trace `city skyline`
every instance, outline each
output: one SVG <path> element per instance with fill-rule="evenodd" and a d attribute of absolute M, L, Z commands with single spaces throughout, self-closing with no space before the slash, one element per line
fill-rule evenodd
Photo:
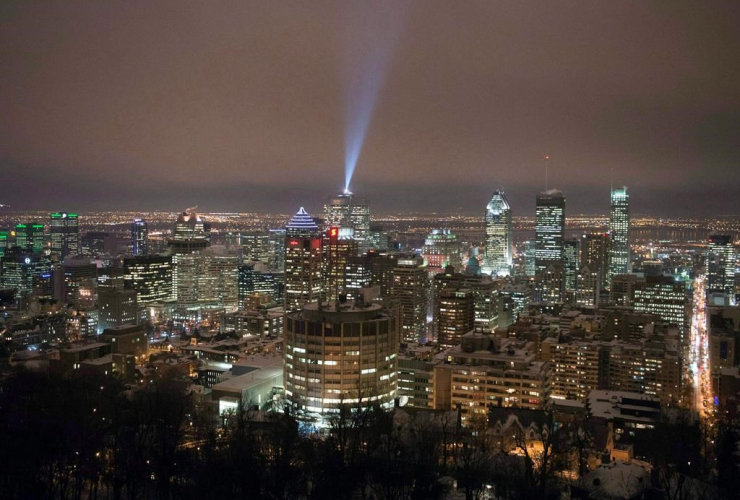
<path fill-rule="evenodd" d="M 609 189 L 612 168 L 615 185 L 629 184 L 635 213 L 690 215 L 733 214 L 732 194 L 737 191 L 739 98 L 733 84 L 740 72 L 736 56 L 738 5 L 717 2 L 712 9 L 684 9 L 609 2 L 561 6 L 527 3 L 456 9 L 444 3 L 420 5 L 385 1 L 369 6 L 321 2 L 308 9 L 289 2 L 279 8 L 249 2 L 228 4 L 217 12 L 201 12 L 201 6 L 153 2 L 141 17 L 119 4 L 67 3 L 40 8 L 28 3 L 10 3 L 2 13 L 0 64 L 9 76 L 0 83 L 0 167 L 9 179 L 0 202 L 22 210 L 70 205 L 75 209 L 179 209 L 183 192 L 211 211 L 255 210 L 291 213 L 299 203 L 316 213 L 324 198 L 342 190 L 353 171 L 350 189 L 387 211 L 439 209 L 472 211 L 496 189 L 504 189 L 518 214 L 534 213 L 531 196 L 545 186 L 543 156 L 550 155 L 549 183 L 567 193 L 572 213 L 600 213 L 609 210 L 600 193 Z M 689 197 L 702 203 L 682 203 Z"/>
<path fill-rule="evenodd" d="M 0 498 L 98 499 L 491 500 L 663 500 L 736 499 L 740 490 L 740 178 L 740 3 L 594 0 L 590 2 L 402 0 L 237 1 L 133 0 L 42 2 L 5 0 L 0 12 L 0 302 Z"/>

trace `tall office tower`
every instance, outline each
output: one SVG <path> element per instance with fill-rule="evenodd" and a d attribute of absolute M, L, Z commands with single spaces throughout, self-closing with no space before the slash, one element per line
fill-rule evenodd
<path fill-rule="evenodd" d="M 573 303 L 575 297 L 577 285 L 577 277 L 580 267 L 580 245 L 579 239 L 565 239 L 563 247 L 563 274 L 564 272 L 563 283 L 564 291 L 563 295 L 566 302 Z"/>
<path fill-rule="evenodd" d="M 611 280 L 610 286 L 609 301 L 612 305 L 625 306 L 632 306 L 634 302 L 634 292 L 638 276 L 635 274 L 623 274 L 619 275 L 614 275 Z"/>
<path fill-rule="evenodd" d="M 267 262 L 269 250 L 269 233 L 265 231 L 242 232 L 239 236 L 240 243 L 242 247 L 244 261 L 256 261 Z"/>
<path fill-rule="evenodd" d="M 503 279 L 493 279 L 488 276 L 482 276 L 474 279 L 470 278 L 466 278 L 466 285 L 472 291 L 474 300 L 474 316 L 475 314 L 474 326 L 476 330 L 484 332 L 492 332 L 498 327 L 499 319 L 501 315 L 502 303 L 501 290 L 503 286 Z"/>
<path fill-rule="evenodd" d="M 422 256 L 424 259 L 429 274 L 435 274 L 444 271 L 445 267 L 450 266 L 457 268 L 461 268 L 460 249 L 460 245 L 457 235 L 453 233 L 448 229 L 433 229 L 426 237 Z"/>
<path fill-rule="evenodd" d="M 225 308 L 228 313 L 237 309 L 238 301 L 238 272 L 239 258 L 235 252 L 229 252 L 224 246 L 214 246 L 207 249 L 177 256 L 177 298 L 178 306 L 197 307 L 203 307 L 216 306 Z"/>
<path fill-rule="evenodd" d="M 210 235 L 206 228 L 205 223 L 193 208 L 188 208 L 180 214 L 174 225 L 172 238 L 168 242 L 169 250 L 172 256 L 173 272 L 173 298 L 184 304 L 189 303 L 194 303 L 193 290 L 188 291 L 187 284 L 180 284 L 180 273 L 182 256 L 195 252 L 199 252 L 207 248 L 210 244 Z M 190 262 L 184 266 L 193 272 L 198 272 L 193 267 L 194 262 Z M 181 302 L 178 293 L 184 291 L 187 297 Z"/>
<path fill-rule="evenodd" d="M 43 252 L 45 248 L 44 227 L 42 223 L 34 222 L 21 223 L 16 225 L 14 231 L 15 242 L 14 246 L 18 246 L 25 251 L 34 252 Z"/>
<path fill-rule="evenodd" d="M 137 292 L 134 290 L 122 290 L 109 287 L 101 287 L 98 291 L 98 308 L 99 312 L 98 323 L 98 332 L 102 333 L 105 329 L 119 327 L 123 325 L 136 325 L 138 316 Z"/>
<path fill-rule="evenodd" d="M 43 298 L 50 298 L 51 290 L 45 290 L 50 282 L 51 272 L 51 264 L 49 258 L 40 253 L 26 252 L 19 248 L 13 248 L 8 250 L 1 260 L 0 287 L 15 290 L 15 298 L 19 298 L 25 294 L 32 293 Z M 43 292 L 40 287 L 44 288 Z"/>
<path fill-rule="evenodd" d="M 400 307 L 401 331 L 401 341 L 409 343 L 415 343 L 426 339 L 426 328 L 428 297 L 429 280 L 423 257 L 415 255 L 411 258 L 399 259 L 393 271 L 393 283 L 391 296 L 397 301 Z"/>
<path fill-rule="evenodd" d="M 534 277 L 536 273 L 536 246 L 535 242 L 531 241 L 524 241 L 524 266 L 525 276 L 530 277 Z"/>
<path fill-rule="evenodd" d="M 581 238 L 580 267 L 588 266 L 591 271 L 599 274 L 601 285 L 604 289 L 609 288 L 611 277 L 609 264 L 611 246 L 609 233 L 591 233 L 587 234 L 583 234 Z"/>
<path fill-rule="evenodd" d="M 283 272 L 269 270 L 262 261 L 239 265 L 237 270 L 238 276 L 237 294 L 238 308 L 245 309 L 249 298 L 258 295 L 264 297 L 271 302 L 282 303 L 284 296 L 284 282 L 285 276 Z"/>
<path fill-rule="evenodd" d="M 668 276 L 653 277 L 648 275 L 644 281 L 637 281 L 634 285 L 634 308 L 636 312 L 656 314 L 662 321 L 677 325 L 679 332 L 682 347 L 687 347 L 687 328 L 688 324 L 687 301 L 685 283 Z"/>
<path fill-rule="evenodd" d="M 470 289 L 442 289 L 435 295 L 434 320 L 439 344 L 446 347 L 450 347 L 460 344 L 462 336 L 474 329 L 475 325 L 475 299 L 473 293 Z"/>
<path fill-rule="evenodd" d="M 174 225 L 173 236 L 169 243 L 171 249 L 173 254 L 181 254 L 201 250 L 210 245 L 210 231 L 207 230 L 206 224 L 193 208 L 188 208 L 179 215 Z"/>
<path fill-rule="evenodd" d="M 374 249 L 380 251 L 388 251 L 391 247 L 391 237 L 389 232 L 381 226 L 376 225 L 370 227 L 370 243 L 369 245 L 370 249 Z"/>
<path fill-rule="evenodd" d="M 11 245 L 9 243 L 9 234 L 7 230 L 0 230 L 0 257 L 4 256 L 7 250 Z"/>
<path fill-rule="evenodd" d="M 609 270 L 609 276 L 605 282 L 610 283 L 611 277 L 617 274 L 623 274 L 631 272 L 630 249 L 630 225 L 629 196 L 627 192 L 627 187 L 612 189 L 611 194 L 610 226 L 611 240 Z"/>
<path fill-rule="evenodd" d="M 56 298 L 67 304 L 73 304 L 79 306 L 88 306 L 93 305 L 97 281 L 97 266 L 90 259 L 83 256 L 69 256 L 63 263 L 59 273 L 55 270 L 54 274 L 56 293 Z"/>
<path fill-rule="evenodd" d="M 532 288 L 529 284 L 519 283 L 503 283 L 500 294 L 501 298 L 500 313 L 500 324 L 507 326 L 515 322 L 519 315 L 527 311 L 529 306 L 532 301 Z"/>
<path fill-rule="evenodd" d="M 148 242 L 148 226 L 146 221 L 140 218 L 135 218 L 132 223 L 131 228 L 131 251 L 133 256 L 143 256 L 148 255 L 149 251 Z"/>
<path fill-rule="evenodd" d="M 486 207 L 485 222 L 485 253 L 482 271 L 486 275 L 508 276 L 511 272 L 513 253 L 512 218 L 512 211 L 503 191 L 498 190 L 493 193 L 492 199 Z"/>
<path fill-rule="evenodd" d="M 208 273 L 209 263 L 201 251 L 189 252 L 191 253 L 177 254 L 173 256 L 173 262 L 176 262 L 175 271 L 173 278 L 174 284 L 174 293 L 179 307 L 195 307 L 205 304 L 211 304 L 214 298 L 212 294 L 213 289 L 210 277 Z"/>
<path fill-rule="evenodd" d="M 601 277 L 599 273 L 592 270 L 586 265 L 579 270 L 576 280 L 575 303 L 581 307 L 598 307 L 599 303 L 599 296 L 601 289 Z"/>
<path fill-rule="evenodd" d="M 539 274 L 544 272 L 552 264 L 563 265 L 563 248 L 565 237 L 565 211 L 566 201 L 564 196 L 559 190 L 549 190 L 538 195 L 536 202 L 536 216 L 535 229 L 536 233 L 535 252 L 535 273 Z"/>
<path fill-rule="evenodd" d="M 50 229 L 51 255 L 59 261 L 63 261 L 68 255 L 75 255 L 79 253 L 79 239 L 78 214 L 74 213 L 60 212 L 55 212 L 50 214 Z"/>
<path fill-rule="evenodd" d="M 369 286 L 380 286 L 380 295 L 384 297 L 391 295 L 393 284 L 393 271 L 397 265 L 398 259 L 403 259 L 414 258 L 415 254 L 410 252 L 382 252 L 372 249 L 365 254 L 354 258 L 350 260 L 350 267 L 357 270 L 352 273 L 357 275 L 369 273 L 370 277 L 370 281 Z M 364 270 L 359 270 L 359 268 L 364 268 Z"/>
<path fill-rule="evenodd" d="M 268 232 L 268 241 L 267 264 L 269 269 L 280 272 L 283 272 L 285 268 L 285 241 L 286 231 L 283 227 L 279 229 L 270 229 Z"/>
<path fill-rule="evenodd" d="M 365 253 L 371 248 L 370 227 L 370 211 L 366 199 L 361 197 L 355 197 L 349 190 L 331 199 L 324 207 L 324 231 L 332 227 L 339 227 L 352 228 L 354 231 L 354 238 L 358 244 L 358 251 L 360 255 Z"/>
<path fill-rule="evenodd" d="M 301 207 L 286 227 L 285 248 L 285 279 L 284 308 L 286 312 L 300 311 L 305 304 L 319 300 L 322 288 L 322 246 L 323 240 L 322 235 L 313 218 Z"/>
<path fill-rule="evenodd" d="M 558 304 L 564 302 L 564 289 L 563 284 L 565 280 L 564 264 L 551 264 L 544 270 L 537 275 L 535 289 L 535 301 L 542 304 Z"/>
<path fill-rule="evenodd" d="M 113 254 L 116 252 L 117 242 L 115 235 L 107 232 L 94 231 L 86 233 L 80 237 L 80 254 L 90 257 L 93 257 L 107 253 Z"/>
<path fill-rule="evenodd" d="M 237 253 L 223 246 L 213 246 L 203 252 L 209 258 L 209 265 L 208 272 L 213 284 L 214 289 L 213 293 L 216 305 L 225 309 L 227 313 L 238 310 L 238 268 L 240 263 L 240 259 Z"/>
<path fill-rule="evenodd" d="M 346 289 L 347 271 L 350 261 L 358 256 L 358 242 L 353 238 L 354 233 L 352 228 L 340 227 L 333 227 L 328 230 L 329 236 L 324 242 L 325 246 L 323 300 L 338 300 L 341 295 L 346 295 Z"/>
<path fill-rule="evenodd" d="M 137 300 L 140 305 L 147 305 L 155 303 L 168 301 L 173 298 L 173 270 L 172 257 L 163 255 L 143 255 L 124 259 L 123 265 L 124 271 L 124 289 L 137 291 Z"/>
<path fill-rule="evenodd" d="M 712 234 L 709 238 L 706 258 L 707 260 L 707 281 L 706 290 L 707 294 L 726 294 L 729 299 L 730 305 L 734 305 L 735 299 L 735 262 L 736 258 L 731 234 Z"/>
<path fill-rule="evenodd" d="M 348 260 L 346 267 L 344 289 L 347 296 L 347 300 L 358 300 L 363 293 L 363 289 L 372 286 L 372 272 L 371 268 L 367 266 L 364 257 L 369 254 L 365 254 L 365 256 L 351 256 Z"/>
<path fill-rule="evenodd" d="M 463 291 L 472 293 L 473 298 L 474 320 L 473 326 L 476 330 L 484 332 L 493 332 L 498 326 L 499 317 L 502 312 L 502 303 L 501 290 L 503 286 L 503 279 L 495 279 L 489 276 L 481 275 L 470 275 L 457 273 L 449 266 L 444 273 L 436 274 L 433 279 L 434 300 L 435 304 L 439 296 L 444 292 Z"/>
<path fill-rule="evenodd" d="M 377 304 L 362 304 L 357 306 L 349 303 L 337 303 L 331 302 L 319 308 L 319 303 L 306 304 L 300 311 L 289 313 L 285 323 L 285 396 L 294 413 L 319 419 L 337 410 L 343 405 L 349 405 L 353 408 L 361 409 L 376 405 L 386 408 L 392 408 L 397 391 L 399 328 L 396 311 L 390 311 Z"/>

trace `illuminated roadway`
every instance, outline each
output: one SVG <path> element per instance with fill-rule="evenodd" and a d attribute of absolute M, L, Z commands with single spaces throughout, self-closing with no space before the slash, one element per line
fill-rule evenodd
<path fill-rule="evenodd" d="M 711 415 L 713 406 L 713 399 L 711 391 L 711 382 L 709 362 L 708 341 L 706 317 L 706 303 L 705 280 L 704 274 L 698 274 L 694 281 L 694 288 L 692 309 L 693 310 L 690 333 L 690 341 L 689 366 L 694 392 L 694 399 L 693 406 L 703 420 Z"/>

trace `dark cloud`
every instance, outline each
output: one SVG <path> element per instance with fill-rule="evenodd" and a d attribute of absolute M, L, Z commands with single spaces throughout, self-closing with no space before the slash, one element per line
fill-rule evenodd
<path fill-rule="evenodd" d="M 436 1 L 412 2 L 399 9 L 404 26 L 396 41 L 352 185 L 355 192 L 370 196 L 374 210 L 478 210 L 494 188 L 505 187 L 517 213 L 533 213 L 533 196 L 544 184 L 542 155 L 551 154 L 550 185 L 566 190 L 570 212 L 605 212 L 611 169 L 616 183 L 630 186 L 636 212 L 722 214 L 735 213 L 740 157 L 740 30 L 738 2 L 554 2 Z M 2 202 L 21 208 L 87 208 L 176 209 L 196 203 L 208 210 L 293 210 L 298 203 L 315 207 L 343 185 L 347 86 L 352 78 L 351 51 L 364 49 L 348 42 L 359 25 L 348 2 L 179 1 L 5 1 L 0 6 L 0 166 L 3 176 Z M 386 40 L 391 33 L 362 33 L 362 40 Z M 386 0 L 376 4 L 377 9 L 397 5 Z"/>

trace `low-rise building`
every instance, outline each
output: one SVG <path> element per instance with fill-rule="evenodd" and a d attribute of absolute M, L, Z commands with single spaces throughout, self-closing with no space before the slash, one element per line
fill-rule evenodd
<path fill-rule="evenodd" d="M 255 356 L 234 365 L 231 372 L 223 375 L 220 382 L 212 386 L 212 400 L 218 404 L 219 414 L 231 411 L 238 411 L 240 405 L 245 410 L 251 407 L 256 406 L 261 409 L 272 403 L 274 395 L 282 392 L 283 388 L 284 365 L 282 356 Z"/>
<path fill-rule="evenodd" d="M 597 390 L 591 392 L 588 397 L 587 406 L 591 423 L 595 449 L 610 452 L 614 447 L 617 441 L 630 441 L 643 431 L 647 429 L 652 429 L 659 422 L 661 414 L 661 405 L 659 399 L 648 395 L 631 392 Z"/>
<path fill-rule="evenodd" d="M 111 352 L 117 353 L 128 354 L 135 356 L 138 362 L 143 362 L 148 353 L 148 347 L 147 336 L 144 327 L 139 325 L 125 325 L 106 329 L 100 336 L 101 342 L 111 343 Z"/>
<path fill-rule="evenodd" d="M 515 406 L 534 409 L 543 408 L 550 395 L 551 389 L 551 366 L 548 362 L 537 361 L 537 353 L 532 343 L 500 338 L 488 334 L 472 331 L 462 337 L 461 345 L 451 348 L 444 352 L 445 362 L 434 366 L 434 409 L 447 409 L 460 408 L 463 420 L 474 414 L 486 414 L 488 405 Z"/>
<path fill-rule="evenodd" d="M 283 324 L 284 312 L 281 306 L 273 308 L 266 308 L 242 310 L 227 314 L 224 317 L 221 324 L 222 331 L 234 331 L 239 335 L 255 335 L 264 338 L 274 338 L 283 335 Z"/>
<path fill-rule="evenodd" d="M 435 351 L 430 347 L 411 347 L 400 353 L 398 359 L 398 394 L 400 405 L 417 408 L 433 408 L 434 378 L 434 367 L 439 361 L 434 357 Z"/>

